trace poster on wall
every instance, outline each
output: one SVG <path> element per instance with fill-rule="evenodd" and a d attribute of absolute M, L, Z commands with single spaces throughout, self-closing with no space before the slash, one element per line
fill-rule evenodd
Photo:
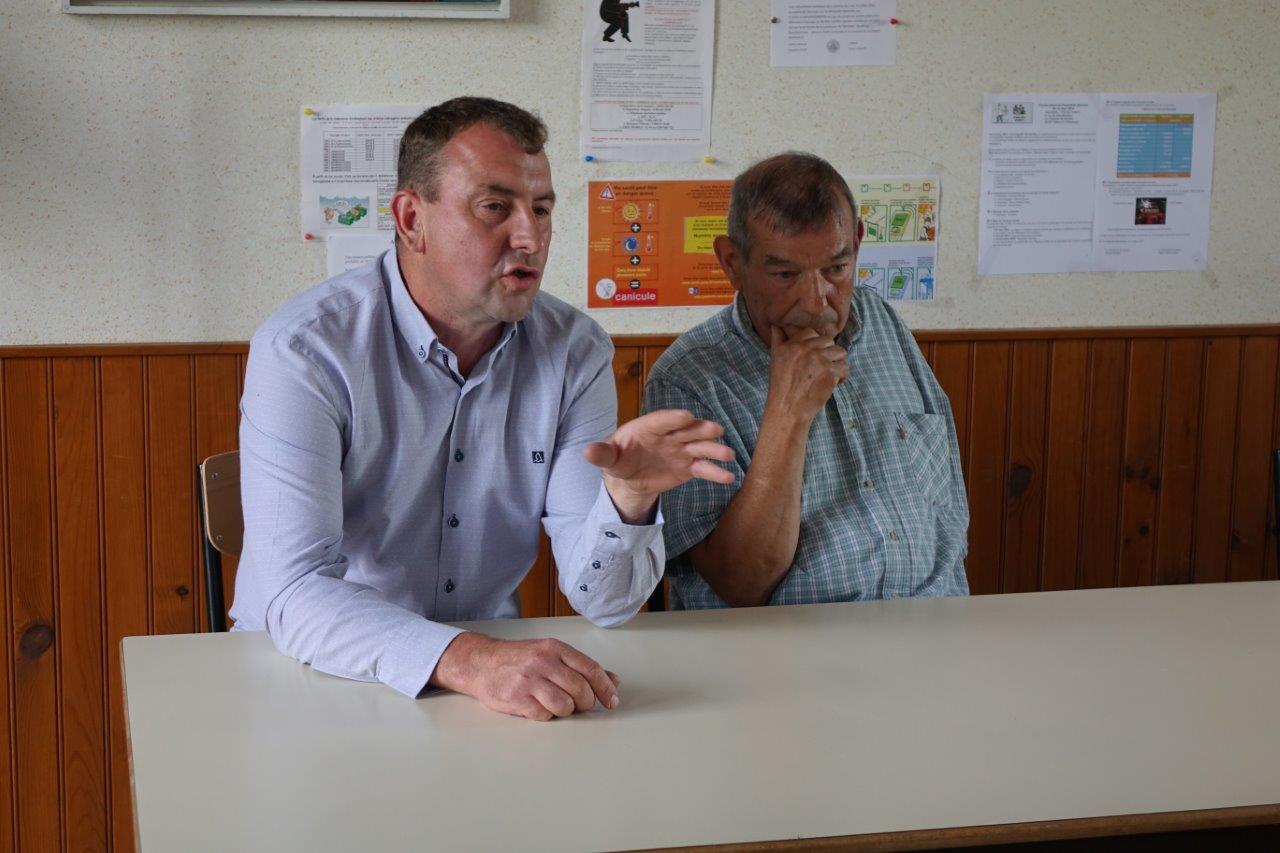
<path fill-rule="evenodd" d="M 1207 261 L 1216 105 L 1216 94 L 998 94 L 985 95 L 980 206 L 979 274 L 1186 270 L 1204 270 Z"/>
<path fill-rule="evenodd" d="M 618 180 L 588 182 L 587 245 L 588 308 L 723 305 L 732 301 L 734 291 L 720 267 L 713 250 L 714 237 L 726 233 L 730 180 Z"/>
<path fill-rule="evenodd" d="M 582 23 L 582 68 L 580 133 L 581 154 L 588 160 L 615 161 L 697 161 L 707 156 L 710 147 L 715 0 L 630 0 L 584 0 Z"/>
<path fill-rule="evenodd" d="M 395 233 L 389 204 L 396 189 L 399 146 L 405 127 L 425 109 L 420 106 L 327 105 L 301 108 L 300 115 L 300 211 L 301 231 L 304 239 L 325 239 L 331 235 L 366 235 L 380 232 Z"/>
<path fill-rule="evenodd" d="M 771 67 L 801 67 L 879 65 L 892 65 L 896 63 L 897 29 L 896 24 L 897 0 L 771 0 Z"/>
<path fill-rule="evenodd" d="M 883 298 L 893 301 L 926 301 L 934 299 L 936 262 L 939 236 L 940 192 L 939 176 L 864 176 L 849 179 L 864 229 L 863 241 L 858 253 L 857 284 L 876 290 Z"/>
<path fill-rule="evenodd" d="M 587 243 L 587 306 L 591 308 L 662 307 L 721 305 L 731 303 L 735 292 L 714 256 L 713 239 L 726 233 L 731 180 L 617 180 L 588 182 Z M 926 301 L 934 298 L 940 210 L 940 186 L 938 176 L 866 176 L 848 178 L 865 229 L 857 266 L 857 284 L 874 289 L 884 298 L 895 301 Z"/>

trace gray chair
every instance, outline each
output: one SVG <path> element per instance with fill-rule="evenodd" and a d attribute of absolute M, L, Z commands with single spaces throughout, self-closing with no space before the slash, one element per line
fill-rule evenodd
<path fill-rule="evenodd" d="M 243 538 L 243 520 L 240 496 L 240 475 L 238 450 L 210 456 L 197 466 L 197 491 L 202 539 L 206 590 L 205 601 L 209 630 L 213 632 L 227 631 L 223 591 L 222 555 L 240 556 Z"/>

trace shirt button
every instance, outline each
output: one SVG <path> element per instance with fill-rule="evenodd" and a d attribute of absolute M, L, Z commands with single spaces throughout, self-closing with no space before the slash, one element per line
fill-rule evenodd
<path fill-rule="evenodd" d="M 858 427 L 858 421 L 850 419 L 852 420 L 847 421 L 847 427 L 852 430 L 856 430 Z"/>
<path fill-rule="evenodd" d="M 579 587 L 580 591 L 587 592 L 589 587 L 585 584 L 581 584 Z"/>
<path fill-rule="evenodd" d="M 873 481 L 869 479 L 863 481 L 863 485 L 865 488 L 872 489 L 874 488 Z"/>
<path fill-rule="evenodd" d="M 456 515 L 451 515 L 448 523 L 451 528 L 455 528 L 459 526 L 459 520 Z"/>
<path fill-rule="evenodd" d="M 460 449 L 455 452 L 454 457 L 455 461 L 461 462 L 465 457 L 463 452 Z"/>
<path fill-rule="evenodd" d="M 591 562 L 591 567 L 594 569 L 601 569 L 601 564 L 599 560 Z"/>
<path fill-rule="evenodd" d="M 896 531 L 892 531 L 887 535 L 890 540 L 895 542 L 899 540 L 899 537 Z"/>
<path fill-rule="evenodd" d="M 607 531 L 603 534 L 608 538 L 615 539 L 619 538 L 618 534 L 611 531 Z"/>
<path fill-rule="evenodd" d="M 451 578 L 446 583 L 444 588 L 447 593 L 452 593 L 456 587 Z"/>

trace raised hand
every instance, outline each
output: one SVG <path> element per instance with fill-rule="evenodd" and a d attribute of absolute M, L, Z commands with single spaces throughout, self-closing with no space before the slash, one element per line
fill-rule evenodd
<path fill-rule="evenodd" d="M 733 483 L 733 474 L 708 460 L 731 461 L 734 452 L 717 440 L 724 433 L 720 424 L 695 418 L 690 412 L 682 410 L 663 410 L 650 413 L 625 423 L 606 441 L 591 444 L 584 450 L 587 460 L 603 470 L 605 485 L 623 520 L 629 523 L 642 523 L 651 512 L 658 495 L 695 477 L 723 484 Z"/>

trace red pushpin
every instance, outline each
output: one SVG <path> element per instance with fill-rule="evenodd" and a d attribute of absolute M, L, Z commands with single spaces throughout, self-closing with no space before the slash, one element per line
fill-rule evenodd
<path fill-rule="evenodd" d="M 899 25 L 900 21 L 900 20 L 895 17 L 888 20 L 890 24 L 895 26 Z"/>
<path fill-rule="evenodd" d="M 304 233 L 304 239 L 309 241 L 313 239 L 313 234 L 309 232 L 305 232 L 307 233 Z"/>

